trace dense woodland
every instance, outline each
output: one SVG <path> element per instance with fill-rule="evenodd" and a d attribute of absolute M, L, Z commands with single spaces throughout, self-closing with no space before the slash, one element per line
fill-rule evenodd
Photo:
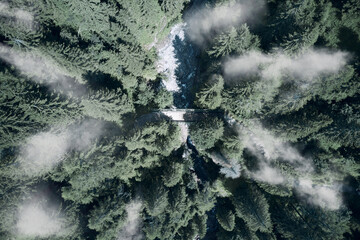
<path fill-rule="evenodd" d="M 157 121 L 137 121 L 143 116 L 157 109 L 170 108 L 173 102 L 173 95 L 165 89 L 161 81 L 165 77 L 156 70 L 157 54 L 156 47 L 170 32 L 172 26 L 187 19 L 182 15 L 198 1 L 184 0 L 11 0 L 0 4 L 0 239 L 162 239 L 232 239 L 360 239 L 360 201 L 359 193 L 360 159 L 360 65 L 360 2 L 356 0 L 284 0 L 252 1 L 251 7 L 262 10 L 245 20 L 212 29 L 198 42 L 190 37 L 190 41 L 200 49 L 198 74 L 193 91 L 195 107 L 223 112 L 223 116 L 208 118 L 204 121 L 190 123 L 188 143 L 181 142 L 179 125 L 165 117 Z M 202 3 L 200 8 L 210 10 L 225 6 L 232 8 L 246 1 L 236 0 L 209 0 Z"/>

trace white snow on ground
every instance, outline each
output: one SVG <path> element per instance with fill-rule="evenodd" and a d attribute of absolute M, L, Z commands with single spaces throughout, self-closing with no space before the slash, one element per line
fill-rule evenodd
<path fill-rule="evenodd" d="M 187 25 L 184 23 L 179 23 L 174 26 L 171 31 L 167 39 L 161 44 L 157 48 L 159 59 L 157 63 L 157 72 L 165 74 L 166 78 L 167 79 L 163 79 L 163 83 L 168 91 L 175 92 L 179 91 L 180 89 L 177 82 L 175 71 L 178 66 L 177 60 L 175 56 L 175 49 L 173 43 L 177 35 L 181 40 L 184 40 L 184 27 Z"/>

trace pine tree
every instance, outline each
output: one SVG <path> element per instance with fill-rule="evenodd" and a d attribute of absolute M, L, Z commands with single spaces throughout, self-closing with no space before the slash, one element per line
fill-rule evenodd
<path fill-rule="evenodd" d="M 154 101 L 157 105 L 159 109 L 163 109 L 172 105 L 173 103 L 173 94 L 165 89 L 163 88 L 161 88 L 158 92 L 154 98 Z"/>
<path fill-rule="evenodd" d="M 286 1 L 281 3 L 275 18 L 270 26 L 273 30 L 272 35 L 280 41 L 280 47 L 290 54 L 298 54 L 314 45 L 318 38 L 323 35 L 326 31 L 330 31 L 334 26 L 331 25 L 336 21 L 336 12 L 330 3 L 322 0 L 322 1 L 317 2 L 313 0 L 307 0 L 305 1 Z"/>
<path fill-rule="evenodd" d="M 143 188 L 144 204 L 148 213 L 152 216 L 157 216 L 164 212 L 166 207 L 168 206 L 168 190 L 164 187 L 163 182 L 159 179 L 154 179 L 153 181 L 146 183 L 145 184 Z"/>
<path fill-rule="evenodd" d="M 262 232 L 272 232 L 272 224 L 269 211 L 269 205 L 264 195 L 254 186 L 243 184 L 235 190 L 232 201 L 235 206 L 236 214 L 245 221 L 250 230 L 255 232 L 255 231 L 259 230 Z"/>
<path fill-rule="evenodd" d="M 169 21 L 170 24 L 172 21 L 176 21 L 179 16 L 180 16 L 185 4 L 186 4 L 191 1 L 187 0 L 160 0 L 161 4 L 160 4 L 162 11 L 164 11 L 168 19 L 174 19 Z"/>
<path fill-rule="evenodd" d="M 323 149 L 332 149 L 336 150 L 343 146 L 344 147 L 358 148 L 360 146 L 360 142 L 358 137 L 360 133 L 359 123 L 358 118 L 359 114 L 359 110 L 357 105 L 349 105 L 345 104 L 340 107 L 337 105 L 333 105 L 331 110 L 328 111 L 332 111 L 333 119 L 333 123 L 322 129 L 318 132 L 313 134 L 311 138 L 318 141 Z"/>
<path fill-rule="evenodd" d="M 250 231 L 246 224 L 242 219 L 238 218 L 236 218 L 236 224 L 233 231 L 230 232 L 222 229 L 222 228 L 218 231 L 217 235 L 218 239 L 240 240 L 257 240 L 259 239 L 254 232 Z"/>
<path fill-rule="evenodd" d="M 95 93 L 90 94 L 87 99 L 82 100 L 82 104 L 84 107 L 84 114 L 90 116 L 94 118 L 103 119 L 108 121 L 112 121 L 122 126 L 122 116 L 127 113 L 134 112 L 134 108 L 126 95 L 122 93 L 121 89 L 118 89 L 114 91 L 99 91 Z"/>
<path fill-rule="evenodd" d="M 294 200 L 282 200 L 278 199 L 272 205 L 273 209 L 271 211 L 276 228 L 283 238 L 300 239 L 322 239 L 330 237 L 334 239 L 343 239 L 343 234 L 349 231 L 348 223 L 349 219 L 349 216 L 347 212 L 343 210 L 331 211 L 309 205 L 305 206 L 294 203 Z"/>
<path fill-rule="evenodd" d="M 255 35 L 251 34 L 249 28 L 245 23 L 237 29 L 233 27 L 229 30 L 223 33 L 216 37 L 212 47 L 207 53 L 212 57 L 218 58 L 230 55 L 240 55 L 252 49 L 258 49 L 260 44 L 259 38 Z"/>
<path fill-rule="evenodd" d="M 36 22 L 39 11 L 30 3 L 26 1 L 13 1 L 9 2 L 5 1 L 1 3 L 1 14 L 0 35 L 4 37 L 6 42 L 10 45 L 16 48 L 26 48 L 30 47 L 37 46 L 42 36 L 42 26 L 39 26 Z"/>
<path fill-rule="evenodd" d="M 196 99 L 197 97 L 196 103 L 201 107 L 210 109 L 214 109 L 218 108 L 221 104 L 222 100 L 221 96 L 221 92 L 223 89 L 224 85 L 224 81 L 221 75 L 215 75 L 210 78 L 210 79 L 200 91 L 196 93 Z"/>
<path fill-rule="evenodd" d="M 270 119 L 268 124 L 271 130 L 278 136 L 282 138 L 290 141 L 295 142 L 317 132 L 321 129 L 330 125 L 333 121 L 329 116 L 321 113 L 314 107 L 310 105 L 304 106 L 304 108 L 292 113 L 284 115 L 277 115 L 275 119 Z"/>
<path fill-rule="evenodd" d="M 160 122 L 156 122 L 148 123 L 140 129 L 136 130 L 133 136 L 126 141 L 125 146 L 131 151 L 137 149 L 144 149 L 149 152 L 152 152 L 156 154 L 160 154 L 164 156 L 169 156 L 173 150 L 180 146 L 179 128 L 177 124 L 176 126 L 173 122 L 162 121 Z"/>
<path fill-rule="evenodd" d="M 190 126 L 190 135 L 192 140 L 196 146 L 199 150 L 203 150 L 212 148 L 215 144 L 217 140 L 218 140 L 222 137 L 224 130 L 223 122 L 220 119 L 216 118 L 211 118 L 201 122 L 197 122 L 191 125 Z"/>
<path fill-rule="evenodd" d="M 111 195 L 107 197 L 98 203 L 99 205 L 92 209 L 89 215 L 89 228 L 95 230 L 100 233 L 97 237 L 97 239 L 112 239 L 117 237 L 118 233 L 126 222 L 127 215 L 126 210 L 127 205 L 129 201 L 129 195 L 121 191 L 124 186 L 120 186 L 118 194 Z"/>
<path fill-rule="evenodd" d="M 123 7 L 119 11 L 120 18 L 122 23 L 127 26 L 132 33 L 136 36 L 139 43 L 144 47 L 149 47 L 151 43 L 156 42 L 157 39 L 161 39 L 168 22 L 165 15 L 160 6 L 157 0 L 141 0 L 137 2 L 131 2 L 124 0 L 115 0 Z M 143 23 L 147 23 L 144 27 Z"/>
<path fill-rule="evenodd" d="M 229 231 L 233 231 L 233 230 L 235 226 L 235 215 L 230 209 L 225 206 L 219 206 L 217 209 L 216 213 L 216 217 L 219 223 L 224 230 Z"/>
<path fill-rule="evenodd" d="M 167 164 L 164 165 L 164 168 L 162 178 L 165 186 L 168 187 L 172 187 L 181 182 L 183 173 L 184 173 L 184 167 L 182 163 L 180 163 L 173 161 L 176 159 L 169 159 L 167 163 Z"/>
<path fill-rule="evenodd" d="M 8 72 L 0 73 L 0 89 L 2 93 L 0 97 L 0 109 L 1 123 L 0 127 L 1 139 L 0 144 L 1 148 L 18 145 L 27 137 L 35 133 L 42 128 L 54 124 L 66 124 L 82 117 L 82 109 L 77 100 L 73 99 L 68 99 L 57 94 L 49 94 L 38 86 L 20 77 L 15 76 Z"/>

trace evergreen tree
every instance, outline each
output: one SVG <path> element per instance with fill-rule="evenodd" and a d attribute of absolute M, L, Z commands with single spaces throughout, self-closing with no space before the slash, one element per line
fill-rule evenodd
<path fill-rule="evenodd" d="M 122 115 L 130 112 L 134 112 L 134 108 L 126 95 L 122 93 L 120 89 L 113 91 L 99 91 L 95 93 L 90 94 L 88 98 L 81 101 L 84 108 L 84 114 L 93 117 L 115 122 L 122 126 Z"/>
<path fill-rule="evenodd" d="M 153 152 L 165 156 L 169 156 L 173 150 L 177 148 L 180 144 L 179 127 L 173 123 L 165 121 L 159 122 L 153 122 L 148 123 L 142 128 L 135 131 L 134 135 L 127 139 L 125 146 L 131 151 L 138 149 L 144 149 L 149 152 Z"/>
<path fill-rule="evenodd" d="M 347 212 L 342 210 L 334 211 L 330 211 L 322 209 L 318 209 L 312 206 L 306 206 L 295 204 L 291 201 L 284 200 L 284 202 L 278 200 L 272 205 L 275 209 L 271 211 L 274 221 L 276 229 L 278 230 L 282 237 L 294 239 L 321 239 L 329 237 L 336 239 L 343 239 L 343 234 L 349 230 L 347 223 L 349 219 Z"/>
<path fill-rule="evenodd" d="M 269 205 L 264 195 L 254 186 L 243 184 L 237 188 L 233 195 L 232 199 L 237 215 L 245 221 L 250 230 L 255 232 L 259 230 L 266 233 L 272 231 L 272 224 L 269 211 Z"/>
<path fill-rule="evenodd" d="M 176 20 L 180 16 L 185 4 L 186 4 L 191 1 L 187 0 L 159 0 L 162 11 L 164 11 L 167 17 L 167 18 Z M 169 19 L 169 23 L 171 22 Z"/>
<path fill-rule="evenodd" d="M 244 53 L 252 49 L 258 49 L 260 42 L 257 36 L 252 34 L 251 33 L 248 26 L 244 24 L 237 29 L 233 27 L 229 30 L 227 32 L 223 33 L 216 37 L 211 49 L 207 53 L 211 56 L 216 58 L 231 55 L 237 54 L 239 55 Z"/>
<path fill-rule="evenodd" d="M 141 238 L 157 240 L 203 239 L 215 236 L 219 239 L 355 239 L 359 232 L 357 193 L 359 173 L 359 46 L 360 32 L 359 1 L 299 0 L 267 0 L 267 15 L 256 24 L 246 20 L 252 8 L 241 8 L 241 22 L 221 28 L 224 19 L 233 17 L 237 9 L 227 9 L 226 6 L 246 6 L 246 1 L 230 0 L 198 1 L 176 0 L 13 0 L 0 3 L 0 46 L 3 54 L 0 66 L 0 239 L 123 239 L 124 233 L 135 239 Z M 180 62 L 175 74 L 186 76 L 188 70 L 181 67 L 191 65 L 193 72 L 186 81 L 186 87 L 193 102 L 185 103 L 212 111 L 203 119 L 189 124 L 188 141 L 184 145 L 180 140 L 180 129 L 177 123 L 154 111 L 173 106 L 173 93 L 166 90 L 159 81 L 161 77 L 156 70 L 157 50 L 170 43 L 175 47 L 175 56 Z M 346 64 L 336 72 L 324 73 L 310 80 L 284 72 L 273 78 L 263 78 L 262 70 L 279 72 L 277 68 L 297 68 L 294 63 L 282 62 L 281 53 L 294 59 L 305 51 L 326 47 L 339 52 L 347 53 Z M 37 137 L 44 141 L 42 133 L 72 135 L 64 146 L 53 141 L 48 144 L 62 152 L 57 163 L 39 174 L 26 174 L 38 165 L 24 156 L 27 141 Z M 173 26 L 183 21 L 177 28 L 192 24 L 186 18 L 203 6 L 205 11 L 217 8 L 207 22 L 212 30 L 207 37 L 215 36 L 203 46 L 194 46 L 190 40 L 167 42 L 166 38 Z M 47 222 L 34 235 L 20 230 L 23 205 L 32 201 L 45 209 L 62 230 L 43 237 Z M 243 55 L 255 51 L 270 55 L 258 55 L 271 61 L 277 57 L 274 68 L 268 68 L 267 63 L 260 65 L 254 74 L 229 77 L 224 70 L 225 59 Z M 316 195 L 331 201 L 334 194 L 344 197 L 336 210 L 317 206 Z M 285 178 L 280 184 L 273 184 L 266 178 L 265 165 Z M 271 137 L 256 135 L 254 122 L 261 124 Z M 303 193 L 296 179 L 312 182 L 309 191 Z M 44 143 L 41 150 L 45 154 L 34 154 L 38 159 L 54 151 Z M 328 62 L 315 62 L 305 73 L 324 66 Z M 31 224 L 37 224 L 40 213 L 31 215 Z M 183 48 L 190 52 L 185 58 L 178 58 Z M 97 124 L 78 127 L 82 123 L 95 120 Z M 243 127 L 249 130 L 247 141 L 243 136 Z M 295 153 L 301 160 L 289 161 Z M 328 185 L 330 193 L 317 186 Z M 268 157 L 269 152 L 277 152 L 276 157 Z M 135 202 L 137 206 L 135 213 L 130 210 Z M 90 138 L 92 132 L 102 133 Z M 256 0 L 250 4 L 258 8 Z M 45 194 L 39 190 L 44 184 Z M 129 230 L 137 230 L 138 237 Z M 279 54 L 270 58 L 272 52 Z"/>
<path fill-rule="evenodd" d="M 213 148 L 217 140 L 221 138 L 224 130 L 223 123 L 220 119 L 216 118 L 211 118 L 213 119 L 208 119 L 205 121 L 197 123 L 190 125 L 190 132 L 191 138 L 194 143 L 199 150 L 203 150 Z"/>
<path fill-rule="evenodd" d="M 172 162 L 168 162 L 164 167 L 164 172 L 162 176 L 163 181 L 165 186 L 170 187 L 172 187 L 181 182 L 183 174 L 184 174 L 184 168 L 183 164 L 179 163 L 169 159 L 170 160 L 167 160 Z"/>
<path fill-rule="evenodd" d="M 319 37 L 323 35 L 326 31 L 330 31 L 334 26 L 334 20 L 336 23 L 336 11 L 329 2 L 323 0 L 317 2 L 313 0 L 307 0 L 305 1 L 286 1 L 281 4 L 272 25 L 270 25 L 273 30 L 272 34 L 280 40 L 280 47 L 290 54 L 297 54 L 309 48 L 316 43 Z"/>
<path fill-rule="evenodd" d="M 150 1 L 141 0 L 137 2 L 131 2 L 124 0 L 116 0 L 122 7 L 119 11 L 120 18 L 122 23 L 129 28 L 131 32 L 135 35 L 139 43 L 144 47 L 150 47 L 152 43 L 156 42 L 159 38 L 160 40 L 167 29 L 168 21 L 165 14 L 162 10 L 157 0 L 148 0 Z M 144 26 L 143 23 L 147 23 Z"/>
<path fill-rule="evenodd" d="M 42 128 L 54 124 L 67 124 L 81 117 L 82 113 L 82 109 L 78 100 L 66 98 L 57 94 L 51 93 L 47 93 L 46 90 L 26 80 L 21 77 L 15 76 L 9 72 L 2 72 L 0 75 L 0 88 L 2 93 L 0 97 L 0 114 L 1 118 L 0 133 L 1 133 L 0 148 L 15 146 L 19 145 L 25 138 L 35 133 Z"/>
<path fill-rule="evenodd" d="M 229 231 L 233 231 L 233 230 L 235 226 L 235 216 L 233 212 L 228 208 L 227 208 L 224 206 L 217 208 L 216 217 L 219 223 L 224 230 Z"/>
<path fill-rule="evenodd" d="M 223 89 L 224 81 L 221 75 L 215 75 L 210 78 L 210 79 L 201 90 L 197 93 L 196 94 L 197 100 L 197 104 L 201 107 L 207 108 L 210 109 L 214 109 L 218 108 L 221 104 L 222 101 L 221 96 L 221 92 Z"/>
<path fill-rule="evenodd" d="M 98 206 L 97 206 L 90 212 L 89 217 L 89 223 L 88 225 L 90 229 L 93 229 L 100 233 L 97 237 L 97 239 L 111 239 L 116 238 L 118 234 L 126 222 L 127 215 L 126 210 L 127 205 L 129 201 L 130 195 L 124 192 L 124 188 L 121 184 L 117 194 L 110 196 L 108 196 L 100 201 Z"/>

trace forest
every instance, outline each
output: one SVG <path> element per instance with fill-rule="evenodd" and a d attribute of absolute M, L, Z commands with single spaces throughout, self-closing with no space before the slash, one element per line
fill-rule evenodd
<path fill-rule="evenodd" d="M 0 2 L 0 240 L 201 240 L 323 240 L 360 239 L 360 1 L 356 0 L 5 0 Z M 174 120 L 182 111 L 186 112 L 181 120 Z"/>

